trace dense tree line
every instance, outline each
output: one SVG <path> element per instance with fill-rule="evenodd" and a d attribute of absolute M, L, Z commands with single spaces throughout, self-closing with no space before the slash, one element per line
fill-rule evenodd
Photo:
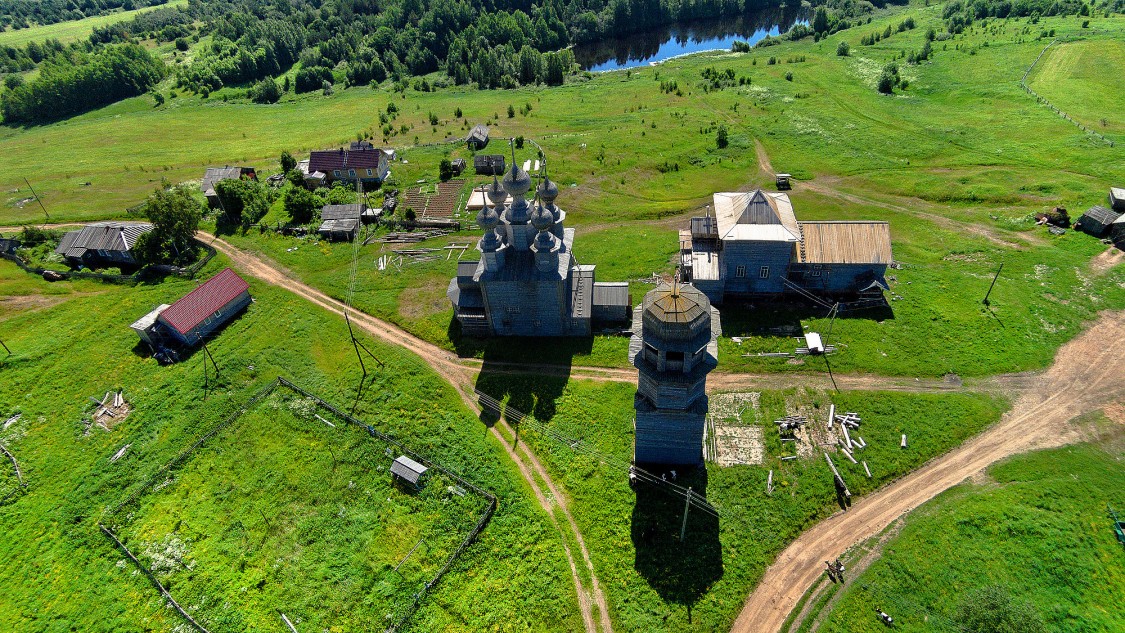
<path fill-rule="evenodd" d="M 39 76 L 33 81 L 19 85 L 11 85 L 0 106 L 5 122 L 35 123 L 65 117 L 146 92 L 165 76 L 166 70 L 162 61 L 153 57 L 143 48 L 134 44 L 123 44 L 101 48 L 92 53 L 84 53 L 77 49 L 69 49 L 41 65 Z"/>
<path fill-rule="evenodd" d="M 34 24 L 50 24 L 66 21 L 77 20 L 118 10 L 131 10 L 148 6 L 165 4 L 168 0 L 0 0 L 0 28 L 26 28 Z"/>
<path fill-rule="evenodd" d="M 992 17 L 998 18 L 1017 17 L 1037 17 L 1061 15 L 1077 15 L 1084 11 L 1088 13 L 1089 7 L 1083 0 L 973 0 L 966 2 L 962 0 L 956 0 L 943 7 L 943 17 L 946 21 L 946 28 L 950 33 L 959 34 L 976 20 Z"/>

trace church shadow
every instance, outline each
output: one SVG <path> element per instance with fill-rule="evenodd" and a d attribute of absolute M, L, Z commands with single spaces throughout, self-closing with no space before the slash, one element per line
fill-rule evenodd
<path fill-rule="evenodd" d="M 689 509 L 683 542 L 680 537 L 684 517 L 685 499 L 681 496 L 673 494 L 661 484 L 637 483 L 636 499 L 632 517 L 631 535 L 635 550 L 635 569 L 665 602 L 686 606 L 690 623 L 693 606 L 723 574 L 722 547 L 719 537 L 719 519 L 697 508 Z M 707 473 L 705 468 L 698 468 L 686 473 L 680 472 L 675 484 L 686 488 L 690 486 L 694 494 L 706 494 Z"/>

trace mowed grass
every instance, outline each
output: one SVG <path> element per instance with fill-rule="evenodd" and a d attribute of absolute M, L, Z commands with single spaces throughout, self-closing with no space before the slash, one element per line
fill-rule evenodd
<path fill-rule="evenodd" d="M 102 27 L 133 18 L 140 14 L 161 8 L 165 8 L 188 5 L 187 0 L 169 0 L 166 4 L 127 11 L 120 11 L 97 16 L 45 25 L 38 25 L 23 29 L 10 29 L 0 32 L 0 45 L 22 47 L 33 41 L 41 43 L 48 39 L 57 39 L 63 43 L 86 38 L 92 33 L 95 27 Z"/>
<path fill-rule="evenodd" d="M 1125 110 L 1115 89 L 1114 78 L 1125 64 L 1125 41 L 1088 40 L 1061 43 L 1049 48 L 1029 77 L 1029 85 L 1037 92 L 1072 117 L 1100 133 L 1122 134 L 1125 130 Z"/>
<path fill-rule="evenodd" d="M 210 440 L 190 457 L 187 464 L 169 473 L 136 503 L 116 511 L 112 527 L 182 604 L 199 605 L 195 617 L 209 629 L 275 631 L 280 610 L 310 629 L 341 628 L 355 631 L 374 619 L 394 623 L 407 614 L 420 587 L 430 581 L 479 520 L 489 502 L 483 496 L 461 489 L 460 496 L 450 489 L 458 482 L 434 470 L 422 491 L 413 492 L 394 485 L 388 471 L 388 450 L 397 457 L 399 449 L 375 438 L 282 386 Z M 338 425 L 333 429 L 313 415 L 318 414 Z"/>
<path fill-rule="evenodd" d="M 648 485 L 630 490 L 627 474 L 521 424 L 519 442 L 527 442 L 571 497 L 570 510 L 577 520 L 609 602 L 615 631 L 728 631 L 745 598 L 778 552 L 802 531 L 838 509 L 831 475 L 820 452 L 794 462 L 780 459 L 793 452 L 792 445 L 780 443 L 774 421 L 795 407 L 824 419 L 831 401 L 841 410 L 858 411 L 864 418 L 862 434 L 870 447 L 856 456 L 868 462 L 874 477 L 868 480 L 860 465 L 853 465 L 841 456 L 834 458 L 854 495 L 867 494 L 956 445 L 998 419 L 1006 404 L 981 395 L 916 395 L 872 392 L 832 394 L 795 389 L 762 392 L 757 411 L 748 406 L 742 422 L 762 427 L 767 457 L 761 465 L 721 467 L 709 463 L 705 470 L 679 469 L 677 484 L 690 487 L 724 512 L 718 521 L 696 510 L 690 511 L 685 541 L 678 542 L 685 500 Z M 627 462 L 633 453 L 633 385 L 546 378 L 516 379 L 502 372 L 490 373 L 487 362 L 476 387 L 546 424 L 555 432 L 581 440 L 599 452 Z M 911 449 L 900 450 L 897 439 L 905 431 L 911 438 Z M 769 470 L 774 470 L 774 495 L 765 495 Z"/>
<path fill-rule="evenodd" d="M 354 412 L 357 417 L 497 494 L 501 506 L 477 542 L 468 548 L 410 621 L 415 630 L 480 630 L 496 628 L 567 630 L 580 628 L 573 586 L 556 531 L 535 504 L 518 473 L 451 389 L 416 358 L 397 348 L 360 337 L 384 361 L 357 398 L 360 373 L 343 323 L 284 291 L 250 281 L 255 302 L 208 344 L 222 372 L 219 385 L 205 394 L 201 354 L 166 368 L 142 354 L 129 324 L 156 305 L 181 297 L 197 283 L 174 279 L 136 287 L 66 282 L 50 284 L 0 262 L 0 295 L 9 306 L 0 316 L 0 337 L 14 354 L 0 359 L 0 418 L 20 412 L 23 418 L 0 436 L 19 461 L 30 488 L 0 507 L 0 586 L 0 612 L 5 613 L 5 631 L 174 629 L 182 622 L 96 526 L 99 520 L 168 461 L 276 376 L 283 375 Z M 440 517 L 422 521 L 413 500 L 391 494 L 367 505 L 364 490 L 383 492 L 390 458 L 366 444 L 336 443 L 337 473 L 320 461 L 327 437 L 264 433 L 231 446 L 209 445 L 188 464 L 189 478 L 144 499 L 144 503 L 173 504 L 200 559 L 194 575 L 176 572 L 171 584 L 200 599 L 184 601 L 194 614 L 224 614 L 223 604 L 201 599 L 222 590 L 248 627 L 281 627 L 275 611 L 300 603 L 311 621 L 338 622 L 331 615 L 357 603 L 338 583 L 350 578 L 371 582 L 416 530 L 437 529 Z M 120 387 L 135 410 L 110 432 L 84 424 L 89 398 Z M 294 523 L 347 520 L 357 520 L 345 534 L 319 533 L 310 542 L 285 540 Z M 147 530 L 136 538 L 161 543 L 171 527 L 161 512 L 134 516 Z M 267 581 L 257 599 L 235 603 L 250 571 Z M 296 593 L 285 569 L 308 571 L 304 593 Z M 397 592 L 373 583 L 376 595 L 364 608 L 375 608 Z M 269 549 L 292 555 L 277 569 L 265 558 Z M 240 495 L 252 481 L 274 487 L 261 494 Z M 274 532 L 261 531 L 259 508 L 268 513 Z M 241 432 L 261 431 L 270 420 L 251 421 Z M 200 277 L 211 276 L 225 264 L 219 257 Z M 258 415 L 272 417 L 283 423 L 282 412 L 264 408 Z M 345 512 L 321 504 L 344 498 Z M 108 460 L 127 444 L 130 450 L 114 464 Z M 315 481 L 319 496 L 302 496 Z M 207 507 L 230 513 L 207 518 Z M 301 498 L 283 503 L 288 491 Z"/>
<path fill-rule="evenodd" d="M 989 468 L 986 482 L 960 484 L 907 516 L 902 531 L 883 546 L 881 557 L 852 582 L 819 630 L 827 632 L 872 632 L 885 630 L 872 611 L 878 605 L 894 616 L 896 631 L 957 631 L 954 613 L 966 594 L 985 585 L 997 584 L 1007 587 L 1016 600 L 1030 602 L 1051 631 L 1068 632 L 1118 631 L 1125 628 L 1125 617 L 1120 608 L 1120 597 L 1125 588 L 1125 553 L 1114 536 L 1105 505 L 1125 506 L 1125 456 L 1119 436 L 1116 441 L 1067 447 L 1019 456 Z"/>

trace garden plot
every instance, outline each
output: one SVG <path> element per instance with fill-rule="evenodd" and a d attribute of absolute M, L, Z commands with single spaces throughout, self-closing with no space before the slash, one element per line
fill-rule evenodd
<path fill-rule="evenodd" d="M 721 425 L 715 424 L 717 448 L 717 463 L 724 466 L 751 464 L 762 464 L 764 457 L 763 428 L 756 426 Z"/>
<path fill-rule="evenodd" d="M 364 630 L 397 626 L 408 617 L 470 535 L 475 534 L 489 510 L 491 501 L 437 468 L 430 468 L 421 490 L 392 482 L 389 465 L 402 452 L 370 429 L 347 421 L 302 395 L 280 387 L 206 437 L 115 512 L 106 524 L 124 545 L 192 618 L 209 631 L 284 631 L 278 612 L 284 612 L 300 630 Z M 142 575 L 124 556 L 118 565 L 123 574 Z"/>

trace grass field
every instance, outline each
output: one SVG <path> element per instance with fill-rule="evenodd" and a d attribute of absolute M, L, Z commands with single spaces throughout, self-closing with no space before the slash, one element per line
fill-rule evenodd
<path fill-rule="evenodd" d="M 793 450 L 779 441 L 773 420 L 797 407 L 825 418 L 830 401 L 845 410 L 860 412 L 864 420 L 862 435 L 870 445 L 859 458 L 867 460 L 875 477 L 867 479 L 860 466 L 836 460 L 854 495 L 865 494 L 914 468 L 997 420 L 1005 403 L 979 395 L 926 396 L 886 393 L 843 393 L 832 396 L 803 389 L 760 393 L 760 408 L 743 416 L 743 422 L 763 427 L 767 453 L 762 465 L 722 467 L 708 465 L 705 472 L 681 472 L 678 481 L 720 508 L 724 515 L 717 521 L 699 512 L 690 514 L 685 542 L 678 542 L 684 501 L 647 485 L 631 491 L 626 474 L 525 427 L 519 440 L 529 443 L 572 498 L 571 509 L 584 535 L 609 602 L 615 631 L 716 631 L 729 629 L 747 594 L 776 554 L 804 529 L 838 509 L 830 472 L 819 453 L 798 461 L 780 461 Z M 487 362 L 477 387 L 544 422 L 555 431 L 586 442 L 600 452 L 628 462 L 632 456 L 633 385 L 544 379 L 515 380 L 506 374 L 490 374 Z M 900 433 L 910 433 L 912 449 L 904 452 L 897 446 Z M 766 478 L 772 468 L 776 492 L 765 495 Z M 937 422 L 943 419 L 956 419 L 955 426 Z"/>
<path fill-rule="evenodd" d="M 0 435 L 21 466 L 30 488 L 1 505 L 0 604 L 7 631 L 58 631 L 174 630 L 180 623 L 147 580 L 131 568 L 96 523 L 171 458 L 277 375 L 284 375 L 340 404 L 368 423 L 497 494 L 501 505 L 478 541 L 464 553 L 410 622 L 415 630 L 580 629 L 573 586 L 556 531 L 535 504 L 517 471 L 449 387 L 412 355 L 369 339 L 364 341 L 386 364 L 357 397 L 359 375 L 343 323 L 284 291 L 251 282 L 255 302 L 208 345 L 223 372 L 220 385 L 205 395 L 200 355 L 165 368 L 143 355 L 128 324 L 155 305 L 181 296 L 196 283 L 177 279 L 131 287 L 78 282 L 50 284 L 0 261 L 0 337 L 14 353 L 0 360 L 0 418 L 20 412 L 23 418 Z M 366 490 L 384 492 L 389 458 L 344 431 L 332 450 L 340 462 L 335 478 L 318 455 L 301 454 L 300 447 L 322 447 L 330 439 L 314 428 L 288 435 L 237 436 L 246 442 L 227 448 L 207 446 L 186 467 L 185 478 L 143 501 L 134 541 L 163 542 L 174 514 L 182 518 L 181 535 L 199 562 L 194 573 L 173 573 L 171 587 L 192 596 L 238 595 L 250 572 L 259 572 L 269 588 L 232 607 L 249 629 L 281 627 L 274 610 L 299 603 L 316 612 L 294 614 L 314 622 L 355 603 L 338 582 L 384 579 L 385 561 L 401 553 L 399 541 L 439 526 L 418 514 L 431 502 L 390 494 L 362 504 Z M 121 386 L 135 410 L 109 432 L 84 424 L 88 398 Z M 355 539 L 318 537 L 315 543 L 289 539 L 311 523 L 349 519 Z M 305 596 L 265 556 L 288 554 L 286 569 L 309 571 Z M 399 590 L 375 583 L 365 609 L 379 609 Z M 268 483 L 275 497 L 245 498 L 235 491 L 253 482 Z M 271 533 L 262 533 L 257 509 L 279 511 Z M 305 494 L 315 484 L 319 495 L 281 503 L 283 494 Z M 203 611 L 223 605 L 209 600 L 184 602 Z M 266 409 L 257 414 L 284 423 L 283 410 Z M 222 267 L 221 257 L 205 269 L 204 278 Z M 108 460 L 127 444 L 131 448 L 115 463 Z M 353 513 L 337 517 L 337 499 Z M 243 434 L 260 426 L 261 419 L 239 428 Z M 206 514 L 211 509 L 231 512 L 225 518 Z M 157 506 L 170 509 L 169 514 L 147 511 Z M 238 477 L 221 478 L 235 465 Z M 270 508 L 260 505 L 266 498 L 279 501 Z M 402 534 L 386 536 L 397 525 Z"/>
<path fill-rule="evenodd" d="M 1105 95 L 1112 94 L 1114 70 L 1125 66 L 1125 41 L 1076 41 L 1061 43 L 1049 49 L 1029 77 L 1029 84 L 1034 90 L 1077 120 L 1102 133 L 1119 135 L 1125 132 L 1125 107 L 1106 107 Z"/>
<path fill-rule="evenodd" d="M 186 0 L 169 0 L 166 4 L 127 11 L 122 11 L 76 20 L 60 22 L 48 25 L 39 25 L 24 29 L 10 29 L 0 33 L 0 45 L 7 45 L 21 47 L 32 41 L 41 42 L 48 39 L 56 39 L 63 43 L 86 38 L 92 33 L 95 27 L 101 27 L 131 19 L 139 14 L 162 8 L 188 5 Z"/>
<path fill-rule="evenodd" d="M 959 485 L 907 516 L 901 532 L 883 546 L 882 556 L 857 578 L 825 620 L 820 632 L 872 632 L 884 630 L 871 609 L 879 605 L 894 616 L 896 631 L 957 631 L 954 613 L 966 594 L 985 585 L 1005 585 L 1017 600 L 1031 602 L 1052 632 L 1118 631 L 1125 627 L 1125 617 L 1118 605 L 1125 586 L 1125 554 L 1112 531 L 1105 504 L 1125 505 L 1125 472 L 1120 465 L 1125 454 L 1119 432 L 1116 440 L 1045 451 L 1016 457 L 990 468 L 984 481 Z"/>

